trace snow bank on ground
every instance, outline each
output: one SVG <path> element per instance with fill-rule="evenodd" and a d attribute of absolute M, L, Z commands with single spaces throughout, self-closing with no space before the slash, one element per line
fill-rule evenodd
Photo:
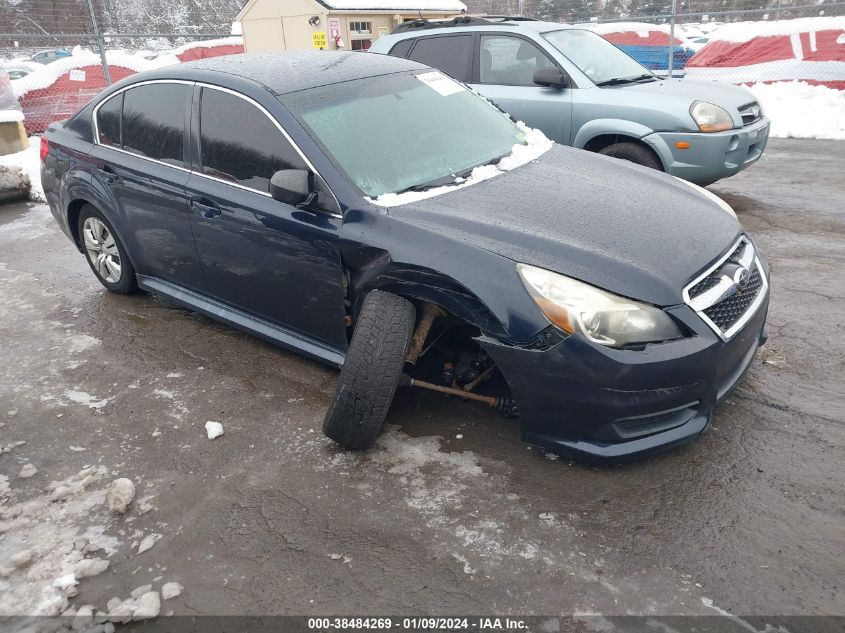
<path fill-rule="evenodd" d="M 475 168 L 466 179 L 457 178 L 454 185 L 447 185 L 420 192 L 411 191 L 402 193 L 391 193 L 383 194 L 374 199 L 367 198 L 378 206 L 394 207 L 429 198 L 445 193 L 470 186 L 497 176 L 505 172 L 516 168 L 538 158 L 554 145 L 540 130 L 528 127 L 520 121 L 516 123 L 525 135 L 525 143 L 514 145 L 510 154 L 501 159 L 497 165 L 483 165 Z"/>
<path fill-rule="evenodd" d="M 29 139 L 30 147 L 20 152 L 3 156 L 0 156 L 0 165 L 13 166 L 18 166 L 22 168 L 24 172 L 28 174 L 31 184 L 30 196 L 33 201 L 42 201 L 46 200 L 41 186 L 40 169 L 40 158 L 39 154 L 40 142 L 40 137 L 34 136 Z"/>
<path fill-rule="evenodd" d="M 745 22 L 732 23 L 723 25 L 710 35 L 710 41 L 723 41 L 737 43 L 747 42 L 757 37 L 791 35 L 807 32 L 812 32 L 834 30 L 845 30 L 845 16 L 837 17 L 823 17 L 801 18 L 789 20 Z"/>
<path fill-rule="evenodd" d="M 748 86 L 762 106 L 764 113 L 772 120 L 770 136 L 778 138 L 808 138 L 845 140 L 845 92 L 801 81 L 792 82 L 758 83 Z"/>

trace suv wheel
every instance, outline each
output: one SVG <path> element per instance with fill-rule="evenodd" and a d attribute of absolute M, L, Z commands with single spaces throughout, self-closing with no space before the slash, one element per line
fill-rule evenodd
<path fill-rule="evenodd" d="M 631 142 L 620 142 L 608 146 L 598 152 L 600 154 L 617 158 L 635 163 L 651 168 L 662 171 L 662 166 L 659 160 L 650 149 L 640 144 Z"/>

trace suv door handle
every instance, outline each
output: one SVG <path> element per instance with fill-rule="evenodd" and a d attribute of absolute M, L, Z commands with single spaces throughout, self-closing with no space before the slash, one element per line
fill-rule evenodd
<path fill-rule="evenodd" d="M 199 215 L 207 219 L 212 219 L 221 215 L 222 211 L 217 205 L 204 198 L 193 198 L 190 202 L 192 210 Z"/>
<path fill-rule="evenodd" d="M 106 165 L 97 169 L 97 171 L 101 178 L 108 184 L 113 184 L 117 182 L 119 178 L 115 171 L 110 166 Z"/>

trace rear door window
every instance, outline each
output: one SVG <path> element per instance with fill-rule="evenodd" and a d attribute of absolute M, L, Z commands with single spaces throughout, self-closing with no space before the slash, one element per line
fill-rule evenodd
<path fill-rule="evenodd" d="M 200 154 L 201 172 L 206 175 L 265 193 L 269 192 L 269 180 L 275 172 L 284 169 L 307 169 L 306 163 L 268 115 L 246 100 L 230 93 L 203 87 L 201 98 L 200 117 Z"/>
<path fill-rule="evenodd" d="M 437 68 L 461 81 L 469 82 L 472 59 L 473 35 L 452 35 L 454 36 L 432 37 L 422 38 L 417 41 L 410 54 L 410 58 L 421 63 Z"/>
<path fill-rule="evenodd" d="M 122 143 L 121 136 L 121 117 L 124 93 L 121 93 L 108 100 L 99 107 L 97 113 L 97 122 L 98 142 L 102 145 L 120 147 Z"/>
<path fill-rule="evenodd" d="M 184 84 L 157 83 L 140 86 L 124 91 L 122 138 L 124 150 L 164 162 L 181 166 L 183 161 L 185 117 L 191 86 Z"/>
<path fill-rule="evenodd" d="M 479 79 L 481 84 L 491 84 L 515 86 L 536 86 L 533 80 L 535 71 L 542 68 L 554 67 L 554 63 L 535 45 L 527 40 L 521 38 L 505 36 L 493 36 L 483 35 L 481 38 L 479 64 Z"/>
<path fill-rule="evenodd" d="M 414 41 L 413 39 L 407 39 L 399 42 L 391 49 L 389 54 L 393 56 L 402 57 L 406 57 Z"/>

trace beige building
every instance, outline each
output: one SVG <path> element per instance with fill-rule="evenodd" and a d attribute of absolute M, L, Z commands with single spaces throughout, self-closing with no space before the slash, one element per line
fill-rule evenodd
<path fill-rule="evenodd" d="M 404 21 L 421 18 L 433 19 L 454 17 L 467 10 L 461 0 L 248 0 L 236 19 L 241 24 L 246 52 L 286 50 L 312 50 L 316 49 L 335 50 L 366 50 L 376 38 L 387 34 Z"/>

